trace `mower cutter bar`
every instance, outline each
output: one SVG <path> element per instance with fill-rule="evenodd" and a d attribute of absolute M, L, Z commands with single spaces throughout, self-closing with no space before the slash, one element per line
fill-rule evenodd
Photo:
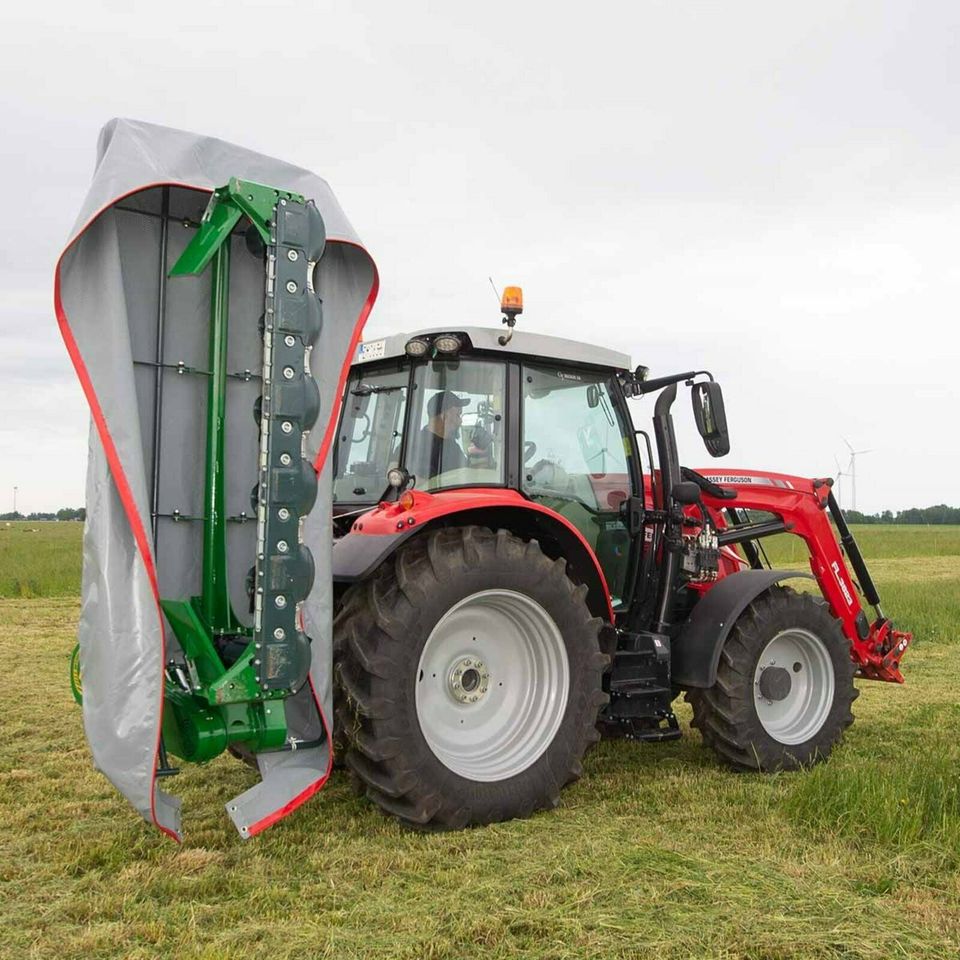
<path fill-rule="evenodd" d="M 319 391 L 309 369 L 309 354 L 322 328 L 321 304 L 310 279 L 325 246 L 325 227 L 316 205 L 296 193 L 235 179 L 214 192 L 195 235 L 170 272 L 170 277 L 191 277 L 211 268 L 210 352 L 206 371 L 192 371 L 208 376 L 204 510 L 201 517 L 173 516 L 203 521 L 203 570 L 200 596 L 161 602 L 184 656 L 166 682 L 163 737 L 170 752 L 188 761 L 206 761 L 238 741 L 255 753 L 283 748 L 288 738 L 283 701 L 306 684 L 310 666 L 310 640 L 302 628 L 301 604 L 309 594 L 314 580 L 314 559 L 301 540 L 301 522 L 316 501 L 317 481 L 313 465 L 304 457 L 304 438 L 319 416 Z M 246 371 L 238 379 L 260 381 L 263 391 L 254 408 L 260 434 L 251 514 L 241 520 L 257 520 L 256 549 L 248 579 L 254 626 L 242 625 L 230 604 L 225 525 L 240 518 L 225 515 L 227 383 L 227 344 L 232 236 L 245 216 L 249 221 L 246 247 L 264 263 L 264 308 L 260 323 L 263 351 L 259 375 Z"/>

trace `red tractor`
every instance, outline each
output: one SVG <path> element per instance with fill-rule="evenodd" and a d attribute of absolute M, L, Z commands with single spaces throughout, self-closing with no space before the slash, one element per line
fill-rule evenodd
<path fill-rule="evenodd" d="M 854 676 L 902 683 L 899 664 L 911 636 L 894 630 L 831 490 L 832 481 L 725 468 L 695 470 L 680 465 L 671 412 L 680 384 L 690 387 L 695 422 L 712 457 L 730 450 L 721 388 L 705 370 L 652 379 L 619 351 L 514 330 L 520 291 L 510 287 L 503 303 L 508 331 L 460 327 L 401 334 L 361 344 L 347 384 L 336 448 L 334 485 L 335 671 L 338 735 L 348 765 L 376 804 L 405 823 L 432 830 L 520 817 L 556 804 L 562 787 L 580 777 L 582 756 L 601 735 L 661 741 L 681 736 L 671 702 L 684 692 L 703 740 L 734 768 L 767 771 L 799 768 L 826 758 L 853 720 Z M 810 572 L 769 568 L 762 538 L 786 532 L 802 538 L 810 553 Z M 654 393 L 653 438 L 633 425 L 627 401 Z M 814 578 L 821 594 L 794 591 L 785 580 Z M 857 594 L 876 610 L 871 623 Z"/>

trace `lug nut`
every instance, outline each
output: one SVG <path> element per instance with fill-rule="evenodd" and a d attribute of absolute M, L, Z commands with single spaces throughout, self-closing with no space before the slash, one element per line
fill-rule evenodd
<path fill-rule="evenodd" d="M 288 543 L 284 540 L 280 540 L 277 544 L 277 550 L 281 553 L 286 553 L 288 550 Z"/>
<path fill-rule="evenodd" d="M 282 609 L 286 607 L 287 603 L 285 596 L 279 594 L 275 599 L 275 605 L 278 609 Z"/>
<path fill-rule="evenodd" d="M 283 628 L 277 627 L 273 632 L 274 638 L 278 640 L 283 640 L 285 637 L 285 632 Z"/>
<path fill-rule="evenodd" d="M 286 434 L 290 434 L 293 429 L 293 424 L 289 421 L 283 421 L 281 425 L 282 431 Z"/>
<path fill-rule="evenodd" d="M 288 453 L 284 452 L 280 457 L 280 461 L 282 465 L 286 466 L 291 463 L 291 458 Z"/>
<path fill-rule="evenodd" d="M 293 347 L 295 343 L 295 339 L 293 336 L 288 334 L 284 339 L 285 345 L 288 347 Z"/>
<path fill-rule="evenodd" d="M 292 294 L 297 292 L 297 284 L 293 280 L 287 281 L 286 287 L 287 291 Z"/>
<path fill-rule="evenodd" d="M 284 378 L 290 380 L 295 376 L 295 370 L 290 366 L 285 366 L 283 369 L 283 374 Z"/>
<path fill-rule="evenodd" d="M 295 262 L 298 258 L 299 255 L 297 250 L 293 249 L 287 250 L 287 257 L 291 262 Z"/>
<path fill-rule="evenodd" d="M 278 511 L 278 519 L 285 521 L 290 517 L 290 511 L 285 507 L 281 507 Z"/>

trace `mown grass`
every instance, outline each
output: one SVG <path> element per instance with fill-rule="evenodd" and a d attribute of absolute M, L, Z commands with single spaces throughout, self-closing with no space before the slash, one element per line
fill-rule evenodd
<path fill-rule="evenodd" d="M 250 843 L 238 840 L 222 804 L 254 781 L 254 773 L 230 758 L 186 770 L 169 786 L 184 798 L 186 842 L 179 848 L 144 825 L 89 763 L 80 716 L 69 694 L 66 668 L 80 605 L 76 599 L 0 599 L 0 957 L 263 957 L 540 958 L 832 958 L 951 957 L 960 955 L 960 681 L 955 609 L 936 601 L 938 593 L 957 593 L 960 571 L 955 554 L 938 563 L 921 542 L 917 561 L 895 537 L 874 564 L 889 612 L 919 637 L 905 664 L 907 686 L 861 683 L 856 723 L 829 763 L 808 772 L 773 776 L 736 775 L 719 766 L 688 727 L 689 712 L 680 707 L 685 739 L 657 746 L 606 741 L 587 757 L 585 778 L 564 792 L 560 808 L 525 821 L 433 837 L 412 834 L 385 820 L 337 772 L 319 797 Z"/>

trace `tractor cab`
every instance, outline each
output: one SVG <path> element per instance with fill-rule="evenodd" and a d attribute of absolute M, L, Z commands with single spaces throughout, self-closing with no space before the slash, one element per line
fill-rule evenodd
<path fill-rule="evenodd" d="M 631 549 L 624 506 L 631 496 L 640 496 L 642 480 L 621 379 L 629 374 L 629 357 L 619 352 L 549 336 L 519 332 L 508 338 L 489 328 L 460 328 L 401 334 L 361 345 L 347 384 L 335 455 L 334 512 L 345 531 L 348 519 L 395 495 L 398 489 L 438 493 L 457 490 L 511 490 L 559 515 L 577 530 L 598 559 L 616 607 L 624 600 Z"/>

